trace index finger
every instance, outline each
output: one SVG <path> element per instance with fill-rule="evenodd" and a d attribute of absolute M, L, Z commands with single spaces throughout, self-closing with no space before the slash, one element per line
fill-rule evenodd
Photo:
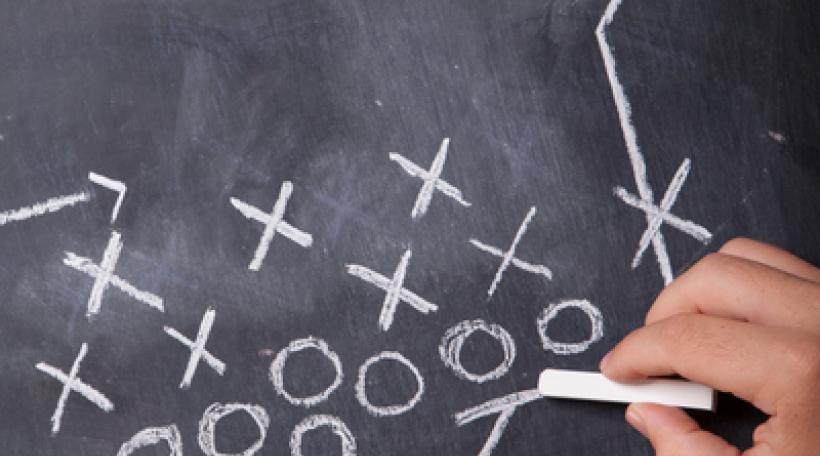
<path fill-rule="evenodd" d="M 640 328 L 629 335 L 608 354 L 601 363 L 602 373 L 615 381 L 630 382 L 653 376 L 680 375 L 689 379 L 735 395 L 752 403 L 761 410 L 773 414 L 779 400 L 794 392 L 794 387 L 810 374 L 807 369 L 816 368 L 816 342 L 800 333 L 705 315 L 683 314 Z"/>
<path fill-rule="evenodd" d="M 650 324 L 680 313 L 700 313 L 746 321 L 763 325 L 802 330 L 820 336 L 820 285 L 805 279 L 756 262 L 720 253 L 708 255 L 661 292 L 646 317 L 646 322 Z"/>

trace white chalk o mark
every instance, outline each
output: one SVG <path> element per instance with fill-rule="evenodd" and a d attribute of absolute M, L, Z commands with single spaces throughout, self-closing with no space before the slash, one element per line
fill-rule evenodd
<path fill-rule="evenodd" d="M 425 387 L 424 380 L 418 369 L 406 358 L 401 354 L 397 352 L 383 351 L 367 359 L 359 368 L 357 381 L 355 387 L 355 395 L 361 405 L 372 415 L 376 417 L 394 416 L 402 414 L 412 410 L 421 399 L 423 395 Z M 405 366 L 415 377 L 417 384 L 417 390 L 413 397 L 403 404 L 397 405 L 377 406 L 372 404 L 367 397 L 366 388 L 366 377 L 369 369 L 373 364 L 386 360 L 391 360 L 396 361 Z"/>
<path fill-rule="evenodd" d="M 392 279 L 388 278 L 365 267 L 358 265 L 347 265 L 347 273 L 372 284 L 386 292 L 379 318 L 378 326 L 383 331 L 390 330 L 399 302 L 404 302 L 423 314 L 437 311 L 438 307 L 406 289 L 403 286 L 409 261 L 412 255 L 412 250 L 407 250 L 402 257 Z"/>
<path fill-rule="evenodd" d="M 63 387 L 55 410 L 51 418 L 52 426 L 51 432 L 54 436 L 59 432 L 65 405 L 69 396 L 72 391 L 78 393 L 107 413 L 114 410 L 114 405 L 105 395 L 82 381 L 78 376 L 80 365 L 87 353 L 88 347 L 84 342 L 68 374 L 50 365 L 43 362 L 38 363 L 35 367 L 42 372 L 50 376 L 63 384 Z"/>
<path fill-rule="evenodd" d="M 344 422 L 335 416 L 327 415 L 313 415 L 306 418 L 293 429 L 290 440 L 291 456 L 303 456 L 301 447 L 304 434 L 310 431 L 323 427 L 329 427 L 332 432 L 339 437 L 341 444 L 343 456 L 355 456 L 357 448 L 354 436 Z"/>
<path fill-rule="evenodd" d="M 269 373 L 270 379 L 277 393 L 293 405 L 309 408 L 327 400 L 332 393 L 340 386 L 343 380 L 343 370 L 340 358 L 328 345 L 324 340 L 309 336 L 309 337 L 293 341 L 276 355 L 270 366 Z M 301 398 L 293 396 L 284 389 L 284 367 L 290 355 L 309 348 L 316 349 L 332 362 L 335 372 L 335 379 L 323 392 L 307 397 Z"/>
<path fill-rule="evenodd" d="M 201 450 L 208 456 L 251 456 L 261 449 L 264 443 L 270 422 L 268 414 L 262 407 L 257 405 L 233 403 L 229 404 L 214 403 L 206 409 L 199 423 L 198 442 Z M 223 417 L 239 411 L 244 411 L 253 419 L 257 426 L 259 431 L 259 438 L 249 447 L 240 453 L 230 455 L 218 452 L 216 442 L 216 437 L 215 433 L 216 425 Z"/>
<path fill-rule="evenodd" d="M 639 145 L 636 129 L 632 121 L 632 108 L 624 88 L 617 73 L 615 56 L 607 40 L 607 28 L 613 21 L 615 15 L 622 3 L 622 0 L 611 0 L 598 24 L 595 32 L 604 63 L 620 123 L 639 196 L 637 200 L 654 210 L 646 210 L 647 229 L 641 239 L 638 250 L 633 258 L 633 268 L 640 264 L 642 255 L 650 242 L 653 246 L 654 252 L 664 281 L 667 285 L 674 280 L 674 275 L 663 235 L 659 229 L 662 221 L 668 221 L 668 217 L 659 216 L 663 212 L 668 213 L 688 173 L 689 160 L 686 159 L 673 180 L 659 208 L 655 206 L 653 192 L 648 180 L 646 162 Z M 706 243 L 711 236 L 703 227 L 697 227 L 701 234 L 707 234 Z M 623 191 L 616 189 L 616 194 L 624 200 Z"/>
<path fill-rule="evenodd" d="M 518 407 L 543 398 L 537 390 L 533 389 L 515 393 L 499 398 L 491 400 L 479 405 L 463 411 L 455 415 L 456 424 L 460 427 L 484 417 L 495 414 L 499 415 L 488 437 L 478 455 L 481 456 L 489 456 L 497 446 L 505 429 Z"/>
<path fill-rule="evenodd" d="M 118 216 L 119 211 L 127 190 L 126 186 L 123 182 L 116 180 L 91 172 L 90 171 L 88 177 L 91 182 L 118 193 L 118 196 L 112 211 L 111 220 L 111 225 L 115 222 Z"/>
<path fill-rule="evenodd" d="M 493 281 L 488 291 L 488 296 L 492 297 L 502 279 L 504 273 L 510 264 L 528 272 L 541 275 L 550 280 L 552 279 L 552 271 L 545 266 L 528 263 L 515 257 L 516 250 L 532 219 L 537 211 L 535 206 L 531 207 L 522 223 L 519 227 L 510 247 L 505 253 L 498 248 L 487 245 L 476 239 L 470 239 L 470 243 L 477 248 L 485 252 L 502 259 L 502 261 L 497 270 Z"/>
<path fill-rule="evenodd" d="M 450 138 L 444 138 L 436 155 L 432 163 L 429 171 L 422 168 L 401 155 L 397 153 L 389 153 L 390 160 L 397 162 L 408 175 L 421 179 L 423 183 L 411 212 L 411 216 L 414 220 L 424 215 L 428 209 L 435 189 L 455 200 L 463 206 L 468 207 L 472 205 L 469 202 L 465 201 L 460 190 L 446 182 L 440 178 L 446 159 L 450 141 Z"/>
<path fill-rule="evenodd" d="M 121 446 L 116 456 L 129 456 L 137 450 L 141 448 L 156 445 L 163 441 L 167 443 L 170 451 L 169 456 L 183 456 L 183 445 L 181 436 L 177 426 L 174 423 L 168 426 L 147 428 L 139 432 Z"/>
<path fill-rule="evenodd" d="M 236 198 L 231 198 L 229 202 L 247 218 L 256 221 L 265 225 L 262 236 L 249 267 L 253 271 L 259 271 L 267 254 L 272 240 L 276 233 L 280 234 L 301 246 L 306 248 L 311 246 L 313 242 L 312 235 L 294 227 L 283 220 L 288 201 L 293 191 L 293 184 L 286 180 L 281 187 L 279 195 L 270 214 L 265 213 L 257 208 L 246 203 Z"/>
<path fill-rule="evenodd" d="M 141 302 L 164 313 L 163 299 L 151 293 L 140 290 L 114 273 L 115 268 L 123 246 L 120 233 L 113 230 L 100 265 L 95 264 L 92 260 L 77 255 L 71 252 L 65 252 L 66 256 L 62 263 L 95 279 L 88 301 L 86 316 L 90 319 L 100 311 L 102 304 L 102 297 L 107 288 L 111 285 L 140 302 Z"/>
<path fill-rule="evenodd" d="M 225 363 L 215 357 L 204 348 L 206 344 L 215 318 L 215 309 L 209 308 L 205 313 L 203 317 L 197 334 L 196 341 L 192 341 L 180 333 L 175 329 L 168 326 L 163 327 L 164 331 L 170 336 L 190 349 L 191 353 L 182 379 L 179 388 L 186 389 L 190 387 L 194 375 L 199 363 L 203 358 L 207 364 L 221 376 L 223 375 L 226 368 Z"/>
<path fill-rule="evenodd" d="M 542 311 L 541 315 L 537 318 L 537 328 L 544 350 L 551 351 L 559 355 L 568 355 L 581 353 L 587 350 L 589 346 L 598 341 L 603 337 L 603 317 L 599 309 L 586 300 L 568 300 L 556 304 L 552 304 Z M 575 343 L 563 343 L 552 340 L 548 334 L 549 324 L 561 311 L 572 308 L 581 310 L 589 319 L 591 326 L 590 336 L 586 340 Z"/>
<path fill-rule="evenodd" d="M 13 210 L 0 212 L 0 226 L 13 222 L 23 221 L 35 217 L 56 212 L 64 208 L 71 207 L 79 203 L 84 203 L 90 201 L 90 195 L 85 192 L 51 198 L 43 202 Z"/>
<path fill-rule="evenodd" d="M 482 320 L 466 320 L 451 328 L 446 332 L 439 347 L 439 355 L 446 366 L 453 370 L 458 377 L 480 384 L 492 380 L 499 379 L 508 372 L 516 357 L 516 348 L 512 336 L 502 327 L 496 324 L 489 324 Z M 466 370 L 461 361 L 461 352 L 466 340 L 477 331 L 481 331 L 487 334 L 500 343 L 504 354 L 504 359 L 495 369 L 483 374 L 475 374 Z"/>

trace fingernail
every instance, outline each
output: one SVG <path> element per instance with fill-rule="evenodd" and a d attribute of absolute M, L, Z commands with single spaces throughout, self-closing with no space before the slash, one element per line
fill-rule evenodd
<path fill-rule="evenodd" d="M 626 411 L 626 418 L 627 422 L 639 432 L 646 437 L 646 424 L 644 420 L 634 405 L 630 405 Z"/>
<path fill-rule="evenodd" d="M 603 357 L 599 364 L 599 370 L 603 372 L 604 372 L 606 367 L 609 362 L 610 361 L 612 352 L 610 351 Z"/>

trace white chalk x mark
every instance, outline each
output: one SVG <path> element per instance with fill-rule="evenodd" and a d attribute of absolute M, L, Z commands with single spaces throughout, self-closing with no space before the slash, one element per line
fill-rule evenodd
<path fill-rule="evenodd" d="M 534 389 L 519 392 L 491 400 L 461 412 L 455 415 L 455 419 L 457 426 L 461 427 L 474 421 L 488 416 L 497 414 L 499 415 L 488 437 L 478 455 L 481 456 L 489 456 L 497 446 L 510 420 L 518 408 L 529 403 L 542 399 L 541 393 Z"/>
<path fill-rule="evenodd" d="M 423 314 L 438 311 L 438 306 L 416 295 L 403 287 L 407 268 L 412 254 L 412 250 L 406 250 L 397 267 L 392 279 L 386 277 L 363 266 L 351 264 L 346 266 L 348 273 L 385 291 L 386 295 L 380 313 L 378 325 L 382 331 L 388 331 L 392 325 L 399 302 L 404 302 Z"/>
<path fill-rule="evenodd" d="M 309 337 L 293 341 L 278 353 L 270 365 L 269 376 L 276 392 L 294 406 L 302 406 L 308 408 L 319 404 L 327 400 L 332 393 L 340 386 L 343 380 L 343 373 L 341 360 L 337 353 L 331 350 L 324 340 L 309 336 Z M 335 373 L 334 381 L 323 391 L 314 395 L 302 398 L 294 396 L 287 392 L 284 385 L 284 367 L 291 354 L 310 348 L 317 350 L 325 356 L 332 363 Z"/>
<path fill-rule="evenodd" d="M 416 366 L 400 353 L 391 351 L 383 351 L 367 359 L 359 368 L 357 381 L 354 388 L 356 397 L 360 404 L 372 415 L 376 417 L 380 417 L 395 416 L 403 414 L 413 409 L 421 399 L 424 393 L 425 387 L 424 379 Z M 405 366 L 414 375 L 417 385 L 416 393 L 404 404 L 390 405 L 375 405 L 371 403 L 367 396 L 366 388 L 367 380 L 367 373 L 371 366 L 385 360 L 393 360 Z"/>
<path fill-rule="evenodd" d="M 425 170 L 398 153 L 390 153 L 389 158 L 400 165 L 408 175 L 421 179 L 423 183 L 411 212 L 411 218 L 416 219 L 424 215 L 427 211 L 431 202 L 435 190 L 437 190 L 456 201 L 461 205 L 468 208 L 472 205 L 463 198 L 461 191 L 457 188 L 446 182 L 440 177 L 442 173 L 447 156 L 450 142 L 450 138 L 444 138 L 429 170 Z"/>
<path fill-rule="evenodd" d="M 517 231 L 510 248 L 505 252 L 500 249 L 488 245 L 476 239 L 470 239 L 470 243 L 477 248 L 485 252 L 502 259 L 502 261 L 497 270 L 488 292 L 488 296 L 492 297 L 502 279 L 504 273 L 510 264 L 518 268 L 531 273 L 540 275 L 550 280 L 552 279 L 552 272 L 547 266 L 533 264 L 519 259 L 515 257 L 516 251 L 521 240 L 537 211 L 535 207 L 531 207 Z"/>
<path fill-rule="evenodd" d="M 293 430 L 290 439 L 291 456 L 303 456 L 302 449 L 302 442 L 304 434 L 322 427 L 328 427 L 340 440 L 342 452 L 342 456 L 355 456 L 357 449 L 355 438 L 344 422 L 335 416 L 322 414 L 309 416 L 299 423 Z"/>
<path fill-rule="evenodd" d="M 267 254 L 274 235 L 278 233 L 305 248 L 310 247 L 313 243 L 312 235 L 296 228 L 283 220 L 288 201 L 293 192 L 293 183 L 286 181 L 281 186 L 280 193 L 272 210 L 269 214 L 236 198 L 231 198 L 229 202 L 247 218 L 262 223 L 265 227 L 249 267 L 253 271 L 259 271 Z"/>
<path fill-rule="evenodd" d="M 607 40 L 607 28 L 613 21 L 615 15 L 622 3 L 622 0 L 611 0 L 606 9 L 596 29 L 596 35 L 610 85 L 638 192 L 639 198 L 634 198 L 632 206 L 639 207 L 646 212 L 647 228 L 640 242 L 632 263 L 633 268 L 640 264 L 642 254 L 651 242 L 664 281 L 667 285 L 674 280 L 674 275 L 663 235 L 660 230 L 660 225 L 665 221 L 680 229 L 685 223 L 691 230 L 682 230 L 691 235 L 696 232 L 702 235 L 698 239 L 707 243 L 712 236 L 709 232 L 693 223 L 675 218 L 676 221 L 686 222 L 678 225 L 671 223 L 672 217 L 668 212 L 675 200 L 689 170 L 690 164 L 688 158 L 683 162 L 659 207 L 655 205 L 653 192 L 648 180 L 646 162 L 638 142 L 637 132 L 632 120 L 632 108 L 624 88 L 618 76 L 615 57 L 611 47 Z M 625 201 L 626 191 L 622 189 L 616 189 L 616 194 Z"/>
<path fill-rule="evenodd" d="M 175 424 L 162 427 L 154 427 L 143 429 L 122 445 L 117 453 L 117 456 L 129 456 L 137 450 L 142 448 L 156 445 L 163 441 L 167 443 L 170 452 L 168 456 L 183 456 L 183 447 L 182 438 L 179 429 Z"/>
<path fill-rule="evenodd" d="M 125 196 L 127 189 L 126 185 L 123 182 L 109 178 L 93 172 L 89 172 L 88 178 L 93 183 L 115 192 L 118 194 L 115 204 L 112 210 L 110 223 L 113 224 L 116 220 Z"/>
<path fill-rule="evenodd" d="M 64 385 L 55 410 L 51 418 L 52 426 L 51 432 L 53 436 L 60 432 L 62 418 L 67 400 L 71 392 L 77 392 L 85 398 L 107 413 L 114 410 L 114 405 L 105 395 L 87 384 L 78 376 L 81 362 L 87 354 L 88 348 L 87 344 L 83 343 L 77 356 L 68 374 L 50 365 L 43 362 L 38 363 L 35 367 L 42 372 L 50 376 Z"/>
<path fill-rule="evenodd" d="M 123 246 L 120 233 L 113 230 L 102 259 L 99 265 L 87 258 L 79 256 L 71 252 L 65 252 L 66 256 L 62 263 L 95 279 L 89 297 L 87 308 L 87 316 L 89 320 L 101 310 L 103 294 L 111 285 L 133 298 L 163 313 L 164 307 L 163 299 L 151 293 L 140 290 L 114 273 Z"/>
<path fill-rule="evenodd" d="M 80 203 L 87 203 L 90 199 L 90 194 L 86 192 L 81 192 L 69 195 L 55 197 L 32 205 L 9 211 L 0 212 L 0 226 L 15 222 L 23 221 L 32 218 L 56 212 L 62 209 L 74 206 Z"/>
<path fill-rule="evenodd" d="M 514 362 L 516 355 L 516 348 L 512 336 L 502 326 L 495 324 L 489 324 L 482 320 L 466 320 L 447 330 L 439 347 L 439 355 L 446 366 L 453 370 L 457 377 L 480 384 L 489 381 L 501 378 L 508 372 Z M 500 344 L 503 351 L 503 359 L 496 368 L 483 374 L 475 374 L 466 370 L 461 361 L 461 353 L 466 340 L 477 331 L 481 331 L 493 338 Z"/>
<path fill-rule="evenodd" d="M 705 244 L 711 240 L 712 234 L 705 228 L 691 221 L 682 219 L 669 212 L 674 204 L 691 168 L 691 162 L 686 158 L 678 169 L 661 201 L 659 206 L 631 194 L 622 187 L 616 187 L 614 191 L 616 196 L 629 205 L 644 212 L 649 220 L 648 225 L 639 242 L 638 248 L 632 262 L 633 269 L 640 265 L 643 254 L 660 231 L 662 224 L 665 223 L 678 229 Z M 663 268 L 671 272 L 671 266 Z M 668 256 L 661 254 L 665 258 L 668 262 Z"/>
<path fill-rule="evenodd" d="M 226 369 L 226 364 L 214 356 L 205 349 L 215 317 L 215 309 L 209 308 L 205 313 L 201 321 L 199 329 L 195 341 L 191 341 L 175 329 L 168 326 L 163 327 L 164 331 L 173 338 L 190 349 L 191 353 L 181 382 L 179 388 L 187 390 L 190 386 L 200 361 L 204 360 L 218 375 L 222 376 Z"/>

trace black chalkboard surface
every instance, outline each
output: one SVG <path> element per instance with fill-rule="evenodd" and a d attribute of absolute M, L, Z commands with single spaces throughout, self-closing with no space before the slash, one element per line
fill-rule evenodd
<path fill-rule="evenodd" d="M 0 206 L 0 440 L 5 455 L 224 454 L 384 455 L 473 454 L 650 455 L 651 448 L 623 422 L 623 406 L 540 399 L 531 392 L 543 368 L 594 370 L 603 354 L 636 326 L 665 282 L 735 235 L 752 236 L 787 248 L 815 263 L 820 262 L 819 86 L 820 12 L 812 1 L 611 0 L 415 1 L 237 0 L 5 0 L 0 7 Z M 720 397 L 718 414 L 696 414 L 705 426 L 744 446 L 762 415 L 731 397 Z"/>

